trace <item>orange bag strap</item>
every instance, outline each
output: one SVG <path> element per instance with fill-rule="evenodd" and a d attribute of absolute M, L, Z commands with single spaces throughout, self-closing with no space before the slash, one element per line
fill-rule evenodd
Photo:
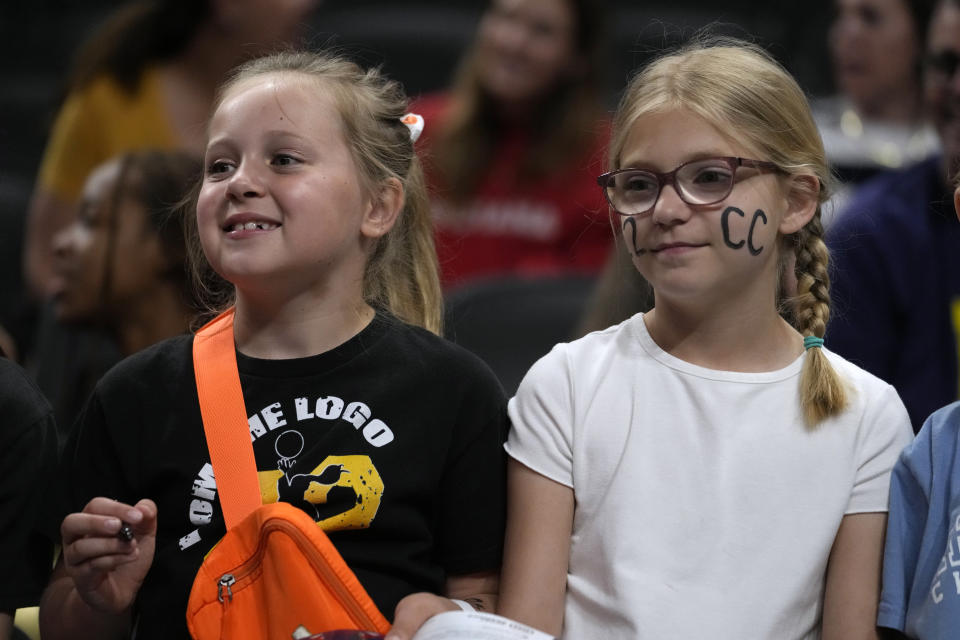
<path fill-rule="evenodd" d="M 259 483 L 237 365 L 233 329 L 234 309 L 230 308 L 202 327 L 195 335 L 193 345 L 193 361 L 202 419 L 218 492 L 227 530 L 231 528 L 262 504 Z"/>

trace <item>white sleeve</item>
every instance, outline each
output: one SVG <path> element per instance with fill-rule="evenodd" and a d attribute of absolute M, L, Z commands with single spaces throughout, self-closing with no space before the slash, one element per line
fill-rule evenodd
<path fill-rule="evenodd" d="M 846 514 L 888 511 L 890 478 L 891 471 L 901 452 L 913 439 L 913 432 L 910 420 L 904 405 L 893 387 L 887 384 L 881 393 L 868 399 L 861 424 L 857 452 L 857 471 Z"/>
<path fill-rule="evenodd" d="M 573 488 L 573 422 L 571 378 L 566 353 L 566 345 L 560 344 L 536 362 L 521 382 L 516 395 L 509 401 L 508 411 L 512 425 L 505 447 L 510 456 L 531 469 L 552 480 L 569 487 Z"/>

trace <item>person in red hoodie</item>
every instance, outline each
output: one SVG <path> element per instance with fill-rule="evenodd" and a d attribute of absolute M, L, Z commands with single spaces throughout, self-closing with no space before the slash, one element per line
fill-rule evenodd
<path fill-rule="evenodd" d="M 423 96 L 413 107 L 427 122 L 420 144 L 431 189 L 437 246 L 444 287 L 448 290 L 475 278 L 509 274 L 542 275 L 576 272 L 595 273 L 601 268 L 612 241 L 605 203 L 596 191 L 594 176 L 600 173 L 608 129 L 602 101 L 601 72 L 602 14 L 594 0 L 492 0 L 482 17 L 474 43 L 465 56 L 451 91 Z"/>

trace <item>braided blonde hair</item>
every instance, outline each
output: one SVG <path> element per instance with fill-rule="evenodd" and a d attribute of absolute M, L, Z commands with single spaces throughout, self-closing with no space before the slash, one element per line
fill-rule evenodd
<path fill-rule="evenodd" d="M 735 131 L 737 138 L 790 175 L 816 178 L 795 181 L 794 189 L 809 189 L 808 195 L 818 198 L 814 216 L 801 230 L 780 239 L 780 271 L 793 263 L 798 285 L 796 297 L 787 300 L 779 291 L 778 304 L 790 313 L 792 325 L 804 336 L 823 337 L 830 314 L 828 250 L 823 240 L 821 209 L 828 196 L 828 185 L 832 182 L 821 139 L 803 92 L 788 72 L 760 47 L 734 39 L 701 37 L 677 51 L 655 60 L 629 82 L 614 119 L 608 162 L 611 170 L 621 169 L 620 158 L 633 124 L 643 115 L 671 108 L 683 108 L 705 119 L 722 131 Z M 843 410 L 847 404 L 847 389 L 820 347 L 808 350 L 801 375 L 801 406 L 807 424 L 812 427 Z"/>

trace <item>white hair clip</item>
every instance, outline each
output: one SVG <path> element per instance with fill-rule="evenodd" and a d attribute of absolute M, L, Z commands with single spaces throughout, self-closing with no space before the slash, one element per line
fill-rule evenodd
<path fill-rule="evenodd" d="M 425 122 L 422 116 L 411 112 L 404 115 L 400 120 L 409 129 L 411 142 L 416 142 L 420 136 L 423 130 Z"/>

